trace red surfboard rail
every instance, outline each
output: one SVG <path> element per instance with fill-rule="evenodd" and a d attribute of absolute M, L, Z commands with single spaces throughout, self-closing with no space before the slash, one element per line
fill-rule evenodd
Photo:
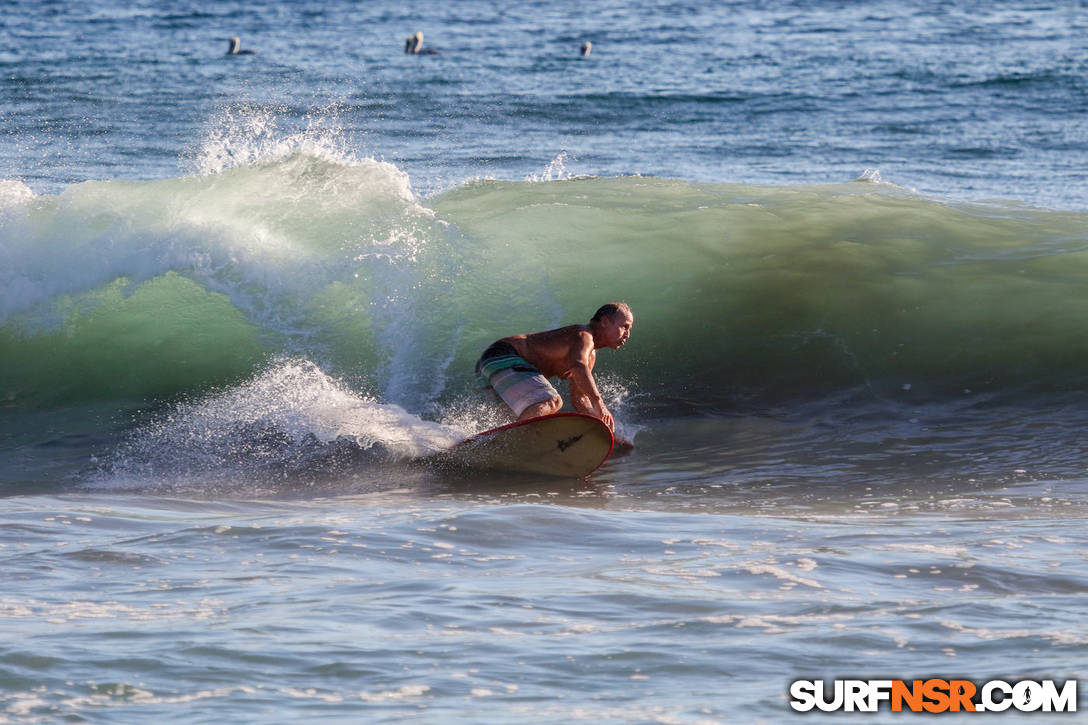
<path fill-rule="evenodd" d="M 441 462 L 467 468 L 534 473 L 548 475 L 584 478 L 600 467 L 613 451 L 615 440 L 611 432 L 600 419 L 583 413 L 565 412 L 520 421 L 478 433 L 435 456 Z"/>

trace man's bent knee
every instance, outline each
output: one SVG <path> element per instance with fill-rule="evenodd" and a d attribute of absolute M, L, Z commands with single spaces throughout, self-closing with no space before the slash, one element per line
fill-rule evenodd
<path fill-rule="evenodd" d="M 561 397 L 556 396 L 550 399 L 530 406 L 524 410 L 518 418 L 518 420 L 526 420 L 530 418 L 545 416 L 557 412 L 561 409 L 563 402 Z"/>

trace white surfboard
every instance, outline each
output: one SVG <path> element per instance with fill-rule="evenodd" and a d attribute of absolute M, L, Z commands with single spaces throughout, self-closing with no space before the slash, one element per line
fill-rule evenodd
<path fill-rule="evenodd" d="M 579 478 L 587 476 L 599 467 L 611 454 L 614 442 L 611 432 L 599 418 L 579 413 L 558 413 L 534 418 L 482 432 L 459 443 L 434 457 L 442 464 L 474 469 L 520 472 Z"/>

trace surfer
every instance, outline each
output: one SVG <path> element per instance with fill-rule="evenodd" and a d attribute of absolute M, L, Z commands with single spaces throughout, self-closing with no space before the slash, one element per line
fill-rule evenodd
<path fill-rule="evenodd" d="M 629 306 L 621 302 L 611 302 L 600 307 L 587 324 L 578 324 L 545 331 L 508 336 L 497 341 L 485 350 L 476 365 L 477 375 L 498 394 L 520 420 L 553 414 L 563 406 L 563 399 L 547 379 L 554 377 L 569 380 L 571 402 L 575 410 L 598 417 L 614 432 L 614 421 L 604 402 L 593 377 L 597 349 L 604 347 L 619 349 L 628 340 L 634 319 Z"/>

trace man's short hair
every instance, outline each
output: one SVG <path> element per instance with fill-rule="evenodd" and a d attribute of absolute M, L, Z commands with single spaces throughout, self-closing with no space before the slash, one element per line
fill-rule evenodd
<path fill-rule="evenodd" d="M 603 305 L 595 312 L 590 321 L 591 323 L 596 322 L 600 322 L 607 318 L 610 318 L 621 312 L 631 313 L 629 306 L 623 302 L 611 302 Z"/>

